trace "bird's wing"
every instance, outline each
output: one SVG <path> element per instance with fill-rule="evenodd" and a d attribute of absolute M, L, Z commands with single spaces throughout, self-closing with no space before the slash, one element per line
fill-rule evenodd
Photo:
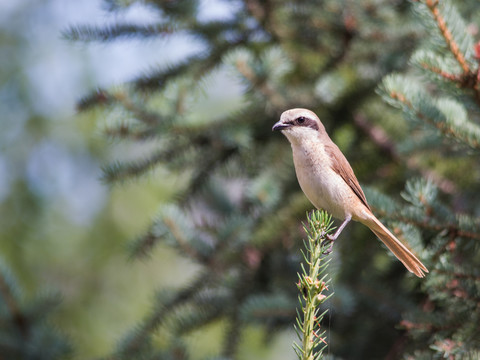
<path fill-rule="evenodd" d="M 331 144 L 325 145 L 325 150 L 332 159 L 332 169 L 343 178 L 343 179 L 350 187 L 353 191 L 368 209 L 371 210 L 367 202 L 367 200 L 361 187 L 349 163 L 343 154 L 338 147 L 332 142 Z"/>

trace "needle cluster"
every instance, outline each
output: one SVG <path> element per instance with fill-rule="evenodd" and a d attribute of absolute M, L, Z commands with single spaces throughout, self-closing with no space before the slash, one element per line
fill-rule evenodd
<path fill-rule="evenodd" d="M 302 271 L 298 275 L 299 279 L 297 286 L 300 292 L 299 298 L 300 306 L 300 311 L 297 310 L 297 316 L 295 330 L 302 345 L 294 344 L 294 348 L 297 355 L 300 360 L 316 360 L 322 358 L 323 352 L 327 346 L 326 331 L 322 327 L 322 320 L 329 309 L 323 309 L 322 304 L 332 296 L 332 292 L 329 293 L 328 285 L 330 281 L 327 271 L 330 259 L 329 254 L 330 245 L 326 235 L 332 230 L 332 220 L 330 215 L 326 212 L 317 210 L 307 215 L 308 225 L 303 225 L 308 237 L 304 242 L 306 252 L 302 251 L 304 262 L 301 267 Z"/>

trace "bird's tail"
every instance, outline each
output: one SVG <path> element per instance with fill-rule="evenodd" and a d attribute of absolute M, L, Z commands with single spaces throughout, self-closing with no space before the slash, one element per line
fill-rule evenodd
<path fill-rule="evenodd" d="M 428 270 L 416 256 L 399 240 L 395 236 L 374 216 L 373 216 L 364 222 L 388 248 L 404 265 L 408 270 L 420 278 L 424 277 Z"/>

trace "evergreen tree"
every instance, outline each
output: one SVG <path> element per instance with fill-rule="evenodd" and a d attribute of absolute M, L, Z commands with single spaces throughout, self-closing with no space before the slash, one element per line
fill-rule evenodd
<path fill-rule="evenodd" d="M 64 334 L 56 329 L 49 319 L 60 301 L 60 297 L 55 294 L 49 294 L 39 295 L 34 299 L 27 301 L 16 281 L 10 272 L 4 265 L 0 263 L 0 359 L 34 359 L 43 360 L 64 359 L 71 355 L 71 350 L 69 342 Z"/>
<path fill-rule="evenodd" d="M 411 64 L 415 66 L 419 75 L 414 78 L 404 74 L 393 74 L 384 79 L 380 91 L 386 101 L 402 110 L 408 123 L 410 132 L 413 136 L 397 145 L 405 155 L 416 158 L 426 167 L 433 167 L 444 176 L 454 179 L 451 197 L 443 200 L 436 186 L 430 181 L 422 179 L 408 182 L 403 197 L 411 204 L 398 213 L 398 219 L 428 245 L 423 255 L 430 261 L 431 274 L 422 285 L 424 298 L 422 306 L 408 313 L 401 324 L 416 341 L 410 353 L 416 358 L 431 358 L 431 351 L 442 357 L 452 359 L 474 359 L 480 357 L 480 310 L 478 306 L 480 298 L 480 273 L 477 264 L 480 259 L 479 244 L 480 230 L 478 183 L 478 162 L 480 146 L 480 41 L 476 45 L 468 25 L 451 2 L 424 0 L 414 6 L 418 17 L 430 31 L 430 35 L 411 57 Z"/>
<path fill-rule="evenodd" d="M 230 3 L 232 15 L 221 20 L 202 20 L 200 1 L 141 1 L 159 17 L 154 24 L 119 23 L 106 27 L 76 26 L 65 33 L 72 40 L 110 42 L 128 37 L 141 40 L 184 34 L 202 44 L 203 50 L 178 63 L 153 69 L 117 89 L 99 89 L 80 102 L 80 111 L 102 107 L 105 114 L 114 111 L 119 120 L 104 127 L 108 136 L 148 152 L 140 158 L 125 154 L 104 169 L 104 180 L 115 183 L 138 177 L 160 166 L 183 176 L 173 203 L 160 205 L 159 213 L 145 233 L 132 244 L 131 253 L 136 258 L 147 256 L 162 241 L 198 265 L 198 273 L 186 286 L 159 290 L 150 313 L 121 340 L 108 359 L 156 358 L 175 359 L 197 358 L 189 350 L 186 334 L 219 322 L 224 329 L 216 345 L 216 358 L 239 358 L 246 329 L 261 323 L 268 341 L 277 331 L 293 327 L 298 294 L 295 285 L 301 259 L 299 241 L 304 235 L 299 225 L 310 205 L 298 187 L 292 168 L 290 150 L 284 139 L 269 131 L 281 112 L 289 107 L 307 107 L 319 114 L 333 138 L 345 152 L 362 183 L 370 184 L 366 195 L 374 209 L 385 218 L 398 235 L 407 239 L 431 271 L 425 281 L 408 276 L 401 265 L 389 258 L 365 228 L 351 225 L 337 242 L 330 271 L 335 298 L 329 304 L 330 354 L 349 359 L 397 358 L 409 355 L 415 358 L 448 357 L 453 358 L 478 357 L 479 341 L 478 207 L 478 157 L 479 63 L 470 21 L 479 20 L 474 1 L 458 3 L 465 20 L 450 2 L 425 1 L 409 3 L 394 1 L 241 1 Z M 242 93 L 232 106 L 216 103 L 202 87 L 229 71 L 242 83 Z M 135 1 L 104 1 L 110 11 L 121 11 Z M 402 122 L 398 112 L 380 101 L 376 88 L 387 102 L 401 108 L 408 121 Z M 408 64 L 409 58 L 427 78 L 421 83 Z M 396 196 L 404 186 L 403 200 L 388 198 L 386 193 Z"/>

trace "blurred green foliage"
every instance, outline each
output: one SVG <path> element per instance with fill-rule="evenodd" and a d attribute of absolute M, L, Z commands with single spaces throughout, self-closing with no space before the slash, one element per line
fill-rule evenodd
<path fill-rule="evenodd" d="M 80 113 L 76 116 L 54 105 L 71 101 L 64 77 L 74 70 L 38 66 L 58 50 L 32 36 L 50 16 L 53 2 L 39 5 L 27 2 L 16 7 L 1 28 L 0 102 L 5 110 L 0 159 L 0 247 L 3 265 L 0 277 L 0 358 L 9 343 L 17 350 L 43 345 L 32 337 L 7 338 L 12 329 L 30 328 L 58 342 L 44 358 L 107 356 L 111 359 L 293 358 L 293 327 L 298 294 L 295 284 L 300 262 L 301 221 L 311 206 L 301 192 L 294 175 L 289 145 L 284 138 L 269 131 L 281 112 L 290 107 L 308 107 L 315 111 L 352 165 L 375 212 L 412 245 L 431 272 L 423 282 L 408 275 L 363 226 L 350 225 L 339 239 L 329 270 L 335 295 L 328 303 L 328 356 L 348 359 L 464 357 L 478 355 L 478 232 L 479 200 L 478 133 L 479 114 L 478 91 L 478 7 L 475 1 L 442 3 L 435 13 L 433 1 L 215 1 L 102 1 L 108 15 L 98 22 L 79 16 L 55 33 L 71 40 L 66 63 L 72 65 L 100 41 L 107 50 L 127 41 L 127 54 L 138 50 L 133 44 L 142 43 L 155 50 L 157 65 L 143 64 L 141 56 L 121 69 L 131 80 L 115 86 L 98 79 L 112 67 L 106 58 L 94 57 L 81 81 L 71 81 Z M 62 293 L 62 302 L 54 301 L 42 317 L 28 311 L 30 304 L 57 297 L 37 295 Z M 173 57 L 169 41 L 186 48 L 181 59 Z M 132 9 L 143 16 L 129 18 Z M 125 60 L 114 53 L 115 64 Z"/>

